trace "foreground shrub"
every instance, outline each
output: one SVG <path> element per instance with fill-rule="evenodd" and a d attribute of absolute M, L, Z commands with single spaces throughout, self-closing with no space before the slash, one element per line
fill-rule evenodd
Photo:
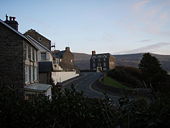
<path fill-rule="evenodd" d="M 131 99 L 124 97 L 119 100 L 120 105 L 115 108 L 110 101 L 108 97 L 104 99 L 90 99 L 83 96 L 83 93 L 77 92 L 73 89 L 71 90 L 65 90 L 64 92 L 58 91 L 53 92 L 53 100 L 49 101 L 47 97 L 35 97 L 28 101 L 20 99 L 16 96 L 15 92 L 10 92 L 6 90 L 0 92 L 0 128 L 11 128 L 15 127 L 20 128 L 20 127 L 25 128 L 114 128 L 118 126 L 122 128 L 153 128 L 168 127 L 170 124 L 169 120 L 170 118 L 170 108 L 169 97 L 165 98 L 159 97 L 153 102 L 147 102 L 144 100 Z"/>
<path fill-rule="evenodd" d="M 3 128 L 11 127 L 34 128 L 76 128 L 83 127 L 92 128 L 96 127 L 100 128 L 107 127 L 114 127 L 116 123 L 117 113 L 112 105 L 105 99 L 106 100 L 96 99 L 90 99 L 83 96 L 83 93 L 77 92 L 73 89 L 71 90 L 65 90 L 64 92 L 58 91 L 57 91 L 53 95 L 53 100 L 49 101 L 47 97 L 33 97 L 31 100 L 27 101 L 20 99 L 16 98 L 15 93 L 11 92 L 1 92 L 0 95 L 0 127 Z M 6 97 L 8 93 L 11 96 Z"/>

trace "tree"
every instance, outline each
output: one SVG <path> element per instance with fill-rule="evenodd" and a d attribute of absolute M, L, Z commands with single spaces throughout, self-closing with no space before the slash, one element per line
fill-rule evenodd
<path fill-rule="evenodd" d="M 147 85 L 148 84 L 153 84 L 161 82 L 166 78 L 167 74 L 167 72 L 166 71 L 162 69 L 161 65 L 158 59 L 150 54 L 151 53 L 145 53 L 139 64 L 139 68 L 142 72 L 143 78 Z"/>

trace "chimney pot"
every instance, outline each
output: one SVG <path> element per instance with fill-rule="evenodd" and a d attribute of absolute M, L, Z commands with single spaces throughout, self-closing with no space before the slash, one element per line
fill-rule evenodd
<path fill-rule="evenodd" d="M 17 18 L 15 17 L 10 16 L 8 21 L 8 16 L 6 14 L 6 19 L 5 23 L 12 27 L 13 28 L 18 31 L 18 22 L 14 20 Z"/>
<path fill-rule="evenodd" d="M 66 47 L 65 49 L 66 51 L 70 51 L 70 47 Z"/>
<path fill-rule="evenodd" d="M 10 21 L 12 21 L 12 17 L 10 15 L 9 19 L 10 17 Z"/>
<path fill-rule="evenodd" d="M 8 21 L 8 17 L 6 13 L 6 21 Z"/>
<path fill-rule="evenodd" d="M 96 53 L 96 51 L 92 51 L 92 55 L 95 55 Z"/>

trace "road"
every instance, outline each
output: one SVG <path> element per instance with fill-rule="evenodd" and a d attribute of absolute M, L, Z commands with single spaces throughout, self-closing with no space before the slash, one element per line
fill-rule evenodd
<path fill-rule="evenodd" d="M 72 83 L 73 84 L 76 90 L 79 91 L 83 91 L 84 96 L 86 96 L 90 98 L 103 98 L 105 97 L 103 93 L 96 90 L 95 90 L 91 87 L 93 83 L 101 77 L 102 73 L 94 72 L 85 72 L 81 73 L 80 77 L 77 78 L 71 81 L 64 83 L 63 88 L 63 89 L 66 88 L 71 88 Z M 111 99 L 117 102 L 117 101 L 120 97 L 118 96 L 108 95 Z"/>

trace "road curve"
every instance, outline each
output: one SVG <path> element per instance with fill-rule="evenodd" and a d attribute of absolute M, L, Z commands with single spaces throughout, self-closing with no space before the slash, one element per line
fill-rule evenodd
<path fill-rule="evenodd" d="M 83 91 L 84 96 L 86 96 L 90 98 L 103 98 L 106 96 L 102 93 L 104 92 L 102 92 L 95 90 L 92 88 L 92 84 L 102 76 L 102 73 L 96 72 L 85 72 L 81 73 L 80 77 L 77 78 L 65 84 L 64 83 L 63 89 L 66 88 L 71 88 L 72 83 L 73 84 L 76 90 L 79 91 Z M 119 100 L 120 96 L 116 96 L 107 94 L 112 100 L 113 102 L 117 104 L 118 102 L 118 98 Z"/>
<path fill-rule="evenodd" d="M 64 84 L 63 88 L 71 88 L 71 85 L 75 85 L 74 86 L 77 91 L 83 91 L 84 96 L 86 96 L 90 98 L 102 98 L 104 97 L 103 93 L 97 91 L 93 89 L 92 89 L 91 85 L 97 80 L 101 77 L 102 74 L 101 73 L 93 72 L 85 72 L 80 74 L 82 75 L 76 79 L 69 82 L 65 84 Z"/>

